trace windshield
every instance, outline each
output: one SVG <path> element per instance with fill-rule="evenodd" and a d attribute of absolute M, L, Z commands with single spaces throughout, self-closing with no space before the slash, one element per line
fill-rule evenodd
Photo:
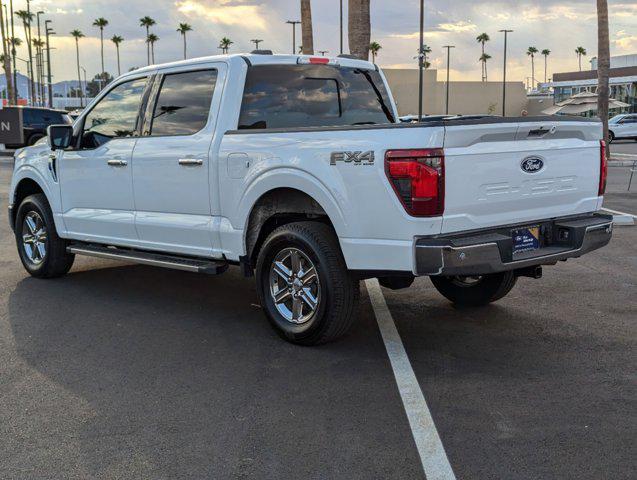
<path fill-rule="evenodd" d="M 610 124 L 614 124 L 618 122 L 626 116 L 627 115 L 621 114 L 623 115 L 617 115 L 610 119 L 609 122 Z"/>

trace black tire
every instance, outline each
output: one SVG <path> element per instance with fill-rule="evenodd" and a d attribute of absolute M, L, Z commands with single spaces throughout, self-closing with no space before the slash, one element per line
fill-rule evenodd
<path fill-rule="evenodd" d="M 39 140 L 45 137 L 41 134 L 35 134 L 30 137 L 29 138 L 27 144 L 28 146 L 32 146 Z"/>
<path fill-rule="evenodd" d="M 333 341 L 342 336 L 349 330 L 356 316 L 359 298 L 359 281 L 348 272 L 337 238 L 331 227 L 319 222 L 298 222 L 284 225 L 273 231 L 266 239 L 258 254 L 256 273 L 257 290 L 264 313 L 278 334 L 288 341 L 301 345 L 316 345 Z M 303 323 L 292 323 L 277 309 L 271 288 L 271 275 L 278 279 L 272 270 L 273 264 L 277 257 L 290 249 L 301 252 L 305 261 L 310 260 L 316 271 L 320 288 L 317 306 L 307 321 Z M 309 308 L 303 303 L 303 309 Z"/>
<path fill-rule="evenodd" d="M 471 281 L 465 280 L 471 277 L 454 277 L 434 276 L 430 277 L 434 286 L 442 295 L 455 304 L 462 306 L 479 306 L 494 302 L 506 296 L 516 284 L 517 278 L 512 271 L 480 276 L 477 280 Z"/>
<path fill-rule="evenodd" d="M 66 252 L 67 242 L 58 236 L 49 204 L 44 194 L 35 194 L 24 198 L 17 211 L 15 225 L 15 235 L 18 252 L 23 265 L 29 274 L 38 278 L 54 278 L 66 274 L 72 266 L 74 261 L 74 255 Z M 40 243 L 45 245 L 45 253 L 40 261 L 33 261 L 27 252 L 22 234 L 29 233 L 25 224 L 25 218 L 30 215 L 37 214 L 45 227 L 45 236 Z"/>
<path fill-rule="evenodd" d="M 609 143 L 610 143 L 614 142 L 615 138 L 615 134 L 611 131 L 609 131 Z"/>

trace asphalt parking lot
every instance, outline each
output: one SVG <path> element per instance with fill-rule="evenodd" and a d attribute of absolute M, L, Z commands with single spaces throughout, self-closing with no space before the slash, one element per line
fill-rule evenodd
<path fill-rule="evenodd" d="M 422 465 L 366 288 L 362 284 L 360 318 L 352 332 L 339 342 L 314 349 L 284 344 L 268 326 L 258 306 L 254 285 L 234 268 L 219 278 L 78 257 L 71 273 L 62 279 L 43 281 L 28 277 L 21 267 L 6 220 L 1 219 L 0 234 L 0 479 L 66 478 L 305 478 L 320 479 L 423 478 Z M 382 291 L 457 479 L 630 479 L 637 470 L 637 355 L 637 226 L 616 227 L 611 245 L 585 257 L 545 269 L 543 280 L 521 279 L 511 294 L 495 305 L 467 310 L 454 308 L 434 290 L 428 279 L 419 279 L 410 290 Z M 628 168 L 611 167 L 606 207 L 637 215 L 637 186 L 626 192 Z M 0 161 L 0 211 L 6 212 L 10 164 Z"/>

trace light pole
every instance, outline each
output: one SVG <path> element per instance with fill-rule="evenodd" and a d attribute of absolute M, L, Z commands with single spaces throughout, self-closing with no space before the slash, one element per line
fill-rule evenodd
<path fill-rule="evenodd" d="M 255 44 L 255 50 L 259 50 L 259 43 L 260 43 L 264 40 L 260 39 L 252 39 L 251 42 Z"/>
<path fill-rule="evenodd" d="M 507 47 L 508 33 L 512 33 L 514 30 L 508 30 L 504 29 L 499 31 L 500 33 L 504 33 L 504 56 L 503 79 L 503 88 L 502 111 L 502 117 L 506 116 L 506 81 L 507 59 Z"/>
<path fill-rule="evenodd" d="M 50 49 L 49 36 L 56 33 L 48 25 L 53 21 L 49 20 L 45 20 L 46 47 L 47 53 L 47 73 L 48 95 L 48 103 L 50 108 L 53 108 L 53 100 L 52 79 L 51 70 Z"/>
<path fill-rule="evenodd" d="M 442 47 L 447 49 L 447 65 L 446 88 L 446 113 L 448 116 L 449 112 L 449 93 L 450 71 L 450 52 L 452 48 L 455 48 L 455 46 L 449 45 L 445 46 Z"/>
<path fill-rule="evenodd" d="M 24 62 L 26 65 L 26 72 L 28 73 L 30 69 L 31 63 L 30 61 L 16 56 L 15 59 Z M 27 88 L 27 104 L 31 104 L 33 100 L 31 96 L 31 90 Z"/>
<path fill-rule="evenodd" d="M 419 53 L 418 57 L 419 61 L 419 98 L 418 117 L 418 121 L 421 122 L 422 120 L 423 108 L 423 89 L 424 53 L 424 0 L 420 0 L 420 16 L 419 39 Z"/>
<path fill-rule="evenodd" d="M 80 67 L 83 72 L 84 76 L 84 89 L 82 92 L 82 87 L 80 83 L 81 100 L 82 99 L 88 94 L 87 75 L 86 69 L 84 67 Z M 82 102 L 81 103 L 81 107 L 83 107 Z M 87 103 L 88 105 L 88 101 L 87 99 Z"/>
<path fill-rule="evenodd" d="M 38 88 L 39 102 L 40 106 L 43 106 L 43 98 L 44 94 L 43 87 L 43 55 L 41 46 L 41 36 L 40 19 L 40 15 L 44 14 L 44 11 L 37 11 L 36 15 L 37 21 L 37 26 L 38 44 L 36 47 L 36 69 L 38 80 Z"/>
<path fill-rule="evenodd" d="M 342 56 L 343 52 L 343 0 L 340 0 L 340 53 Z"/>
<path fill-rule="evenodd" d="M 14 104 L 17 105 L 19 93 L 17 83 L 16 60 L 16 51 L 15 44 L 12 42 L 15 37 L 14 22 L 14 17 L 13 0 L 10 0 L 11 22 L 11 40 L 12 38 L 11 47 L 12 47 L 11 52 L 13 62 L 14 92 L 15 97 Z"/>
<path fill-rule="evenodd" d="M 293 56 L 295 53 L 295 44 L 296 46 L 295 39 L 296 25 L 301 23 L 300 21 L 290 20 L 286 21 L 286 23 L 292 25 L 292 52 Z"/>

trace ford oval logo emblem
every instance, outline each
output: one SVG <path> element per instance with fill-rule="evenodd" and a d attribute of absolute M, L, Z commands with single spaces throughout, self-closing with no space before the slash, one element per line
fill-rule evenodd
<path fill-rule="evenodd" d="M 521 168 L 524 172 L 529 173 L 536 173 L 543 169 L 544 161 L 540 157 L 534 156 L 524 158 L 521 163 Z"/>

